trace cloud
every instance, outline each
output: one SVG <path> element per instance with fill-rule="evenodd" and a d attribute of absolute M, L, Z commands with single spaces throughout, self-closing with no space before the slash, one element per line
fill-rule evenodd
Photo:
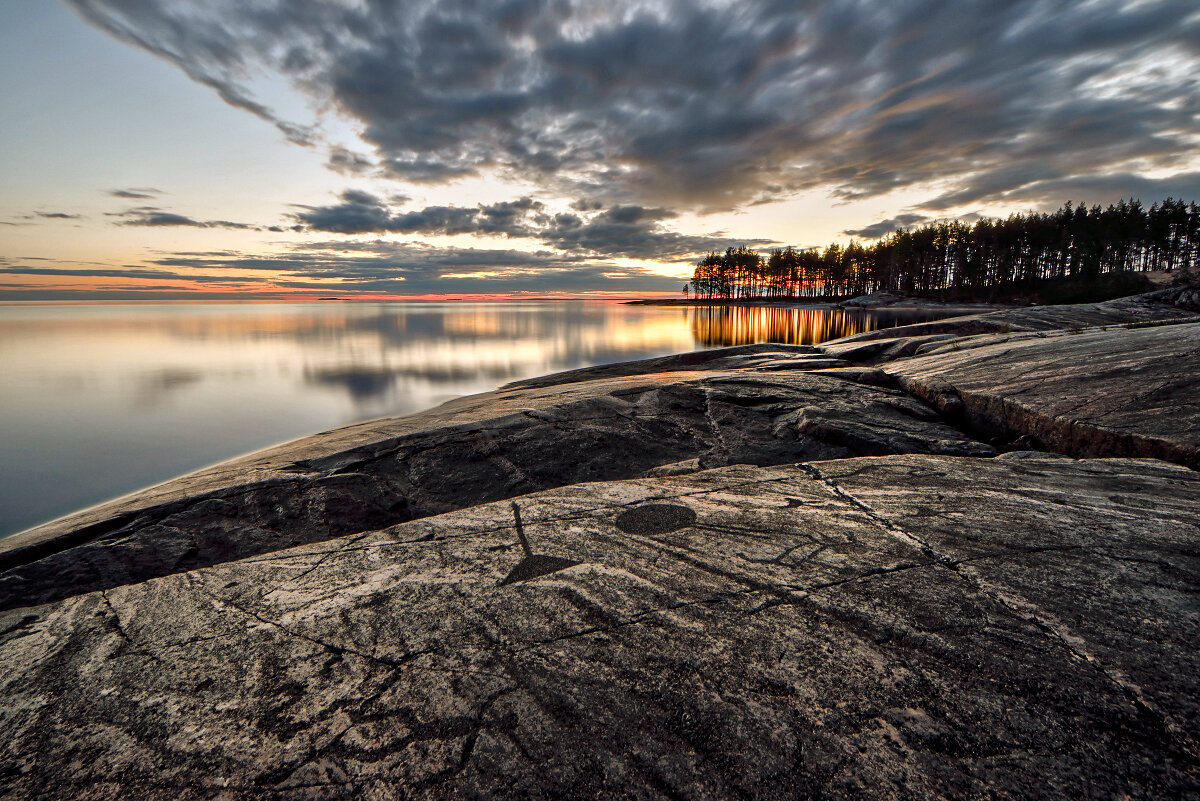
<path fill-rule="evenodd" d="M 242 48 L 265 42 L 280 31 L 263 30 L 259 35 L 250 27 L 237 32 L 224 29 L 225 22 L 236 22 L 232 17 L 204 20 L 206 12 L 221 12 L 220 7 L 191 7 L 166 0 L 68 0 L 83 18 L 122 41 L 138 46 L 159 57 L 176 64 L 193 80 L 214 90 L 223 101 L 232 106 L 249 112 L 273 124 L 289 141 L 308 147 L 315 142 L 313 127 L 282 119 L 267 106 L 253 99 L 249 90 L 240 85 L 240 79 L 248 72 L 249 62 Z M 274 20 L 272 14 L 248 6 L 239 10 L 249 24 L 276 25 L 285 20 Z M 275 12 L 282 18 L 287 18 L 287 10 L 281 7 Z M 296 60 L 285 60 L 284 64 L 294 64 Z M 248 38 L 238 42 L 239 35 L 244 35 Z"/>
<path fill-rule="evenodd" d="M 68 220 L 81 219 L 81 215 L 62 212 L 50 212 L 36 211 L 35 216 L 47 219 L 57 219 Z"/>
<path fill-rule="evenodd" d="M 162 194 L 161 190 L 152 188 L 134 187 L 136 188 L 118 189 L 109 190 L 107 193 L 115 197 L 126 199 L 151 199 L 157 195 Z"/>
<path fill-rule="evenodd" d="M 661 223 L 678 215 L 674 211 L 624 204 L 600 211 L 592 201 L 576 202 L 571 208 L 592 213 L 548 213 L 544 204 L 528 197 L 474 207 L 432 206 L 410 211 L 395 211 L 381 198 L 362 191 L 348 190 L 340 195 L 340 203 L 324 206 L 305 206 L 294 218 L 309 230 L 343 234 L 386 233 L 434 235 L 472 234 L 534 239 L 562 251 L 611 258 L 669 259 L 686 257 L 739 244 L 759 246 L 773 244 L 768 240 L 734 241 L 722 236 L 694 236 L 681 234 L 668 229 Z"/>
<path fill-rule="evenodd" d="M 330 169 L 345 175 L 362 175 L 372 171 L 377 167 L 368 157 L 341 147 L 332 147 L 330 153 L 327 164 Z"/>
<path fill-rule="evenodd" d="M 200 283 L 227 284 L 237 284 L 258 283 L 266 280 L 258 276 L 241 277 L 170 272 L 152 269 L 126 268 L 122 269 L 114 268 L 91 269 L 71 268 L 48 268 L 13 265 L 0 267 L 0 276 L 11 275 L 31 275 L 67 278 L 74 277 L 97 278 L 115 278 L 149 280 L 194 281 Z"/>
<path fill-rule="evenodd" d="M 848 235 L 871 239 L 879 238 L 897 230 L 927 222 L 929 218 L 924 215 L 908 213 L 898 215 L 894 218 L 888 219 L 857 229 L 846 230 L 841 233 Z"/>
<path fill-rule="evenodd" d="M 121 212 L 107 214 L 123 218 L 119 224 L 127 226 L 152 227 L 180 227 L 217 228 L 247 230 L 256 230 L 254 225 L 222 220 L 201 221 L 182 215 L 160 209 L 156 207 L 141 207 Z"/>
<path fill-rule="evenodd" d="M 1111 174 L 1064 176 L 1049 178 L 1037 173 L 1012 177 L 1008 181 L 1003 180 L 1004 174 L 997 176 L 981 176 L 970 185 L 955 192 L 933 198 L 920 205 L 926 208 L 941 208 L 985 200 L 1044 205 L 1057 205 L 1066 200 L 1081 198 L 1090 203 L 1108 204 L 1123 198 L 1136 197 L 1144 199 L 1148 203 L 1170 197 L 1190 200 L 1200 198 L 1200 172 L 1184 172 L 1165 178 L 1150 178 L 1134 173 L 1124 172 Z"/>
<path fill-rule="evenodd" d="M 297 244 L 284 254 L 266 256 L 234 253 L 164 256 L 153 261 L 156 267 L 186 275 L 188 270 L 247 272 L 269 271 L 283 276 L 272 280 L 273 285 L 294 289 L 354 294 L 455 294 L 558 291 L 578 292 L 602 290 L 631 292 L 678 291 L 678 279 L 659 275 L 644 269 L 619 266 L 608 261 L 558 251 L 437 247 L 426 244 L 376 240 L 355 242 L 332 241 Z"/>
<path fill-rule="evenodd" d="M 937 195 L 924 205 L 938 211 L 998 197 L 1041 197 L 1098 176 L 1183 175 L 1193 173 L 1200 122 L 1200 20 L 1193 0 L 1096 0 L 1082 4 L 1049 0 L 895 0 L 885 3 L 839 0 L 732 2 L 724 0 L 617 0 L 602 4 L 570 0 L 412 0 L 404 4 L 296 2 L 268 4 L 221 0 L 70 0 L 87 20 L 170 61 L 231 104 L 276 123 L 293 141 L 314 142 L 312 127 L 283 121 L 254 96 L 252 75 L 288 82 L 319 108 L 335 111 L 357 128 L 374 159 L 333 151 L 329 166 L 345 172 L 375 169 L 405 182 L 443 182 L 470 175 L 493 175 L 535 182 L 564 196 L 597 197 L 605 207 L 627 205 L 715 210 L 778 199 L 803 190 L 819 190 L 849 201 L 913 188 Z"/>
<path fill-rule="evenodd" d="M 313 230 L 347 234 L 364 233 L 412 233 L 448 235 L 472 233 L 512 236 L 525 236 L 529 234 L 528 216 L 542 209 L 542 204 L 527 197 L 512 201 L 474 207 L 431 206 L 417 211 L 394 213 L 382 199 L 363 191 L 347 190 L 341 194 L 341 203 L 329 206 L 308 207 L 294 215 L 298 221 Z"/>

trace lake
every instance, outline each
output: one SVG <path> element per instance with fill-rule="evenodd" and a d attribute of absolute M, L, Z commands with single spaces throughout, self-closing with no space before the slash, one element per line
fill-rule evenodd
<path fill-rule="evenodd" d="M 401 415 L 430 407 L 452 397 L 489 390 L 509 381 L 577 367 L 750 342 L 811 343 L 896 324 L 945 317 L 934 312 L 852 312 L 824 309 L 629 306 L 610 301 L 506 301 L 486 303 L 344 303 L 262 304 L 0 305 L 0 537 L 222 460 L 294 438 L 373 417 Z"/>

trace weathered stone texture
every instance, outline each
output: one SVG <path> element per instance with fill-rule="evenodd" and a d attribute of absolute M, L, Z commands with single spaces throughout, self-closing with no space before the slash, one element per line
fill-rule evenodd
<path fill-rule="evenodd" d="M 1082 329 L 1092 327 L 1136 325 L 1159 321 L 1176 322 L 1200 320 L 1200 286 L 1171 289 L 1099 303 L 1041 306 L 1014 307 L 867 332 L 822 344 L 821 350 L 829 356 L 856 361 L 884 361 L 913 354 L 913 347 L 931 347 L 927 343 L 986 334 L 1011 334 Z"/>
<path fill-rule="evenodd" d="M 738 466 L 674 477 L 572 486 L 36 607 L 0 613 L 1 783 L 6 797 L 345 798 L 1187 798 L 1200 787 L 1198 634 L 1200 481 L 1192 470 L 1153 461 L 1087 461 L 1021 453 L 996 459 L 891 456 L 762 468 Z"/>
<path fill-rule="evenodd" d="M 1035 334 L 974 336 L 923 346 L 915 357 L 877 364 L 878 373 L 853 369 L 845 376 L 900 387 L 986 438 L 1024 436 L 1041 448 L 1079 457 L 1104 456 L 1155 457 L 1200 469 L 1200 322 L 1140 328 L 1103 328 Z"/>
<path fill-rule="evenodd" d="M 27 532 L 0 545 L 0 798 L 535 798 L 1188 799 L 1200 797 L 1200 476 L 1200 386 L 1200 332 L 1187 291 L 1090 306 L 997 312 L 815 349 L 757 345 L 577 370 L 450 402 L 427 413 L 329 431 L 152 488 Z M 1129 320 L 1165 320 L 1170 325 L 1125 328 Z"/>

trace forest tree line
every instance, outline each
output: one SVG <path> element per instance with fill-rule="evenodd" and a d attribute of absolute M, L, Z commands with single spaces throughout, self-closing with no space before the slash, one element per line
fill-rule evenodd
<path fill-rule="evenodd" d="M 1055 212 L 1014 214 L 1005 219 L 981 219 L 971 224 L 957 221 L 933 223 L 896 231 L 873 244 L 830 245 L 827 249 L 774 249 L 766 256 L 745 247 L 710 253 L 697 263 L 692 280 L 683 288 L 700 298 L 822 297 L 860 295 L 883 290 L 918 295 L 1033 284 L 1044 279 L 1066 278 L 1094 280 L 1108 274 L 1153 270 L 1194 269 L 1200 260 L 1200 206 L 1169 198 L 1146 208 L 1135 198 L 1105 207 L 1067 204 Z"/>

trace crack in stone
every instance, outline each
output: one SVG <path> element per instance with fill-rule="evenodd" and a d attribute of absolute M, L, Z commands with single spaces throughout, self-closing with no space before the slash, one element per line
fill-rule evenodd
<path fill-rule="evenodd" d="M 898 538 L 917 549 L 937 562 L 953 570 L 954 560 L 938 551 L 927 543 L 896 525 L 890 520 L 840 486 L 832 479 L 824 477 L 818 468 L 810 463 L 799 463 L 797 467 L 828 488 L 834 496 L 866 515 L 873 521 Z"/>
<path fill-rule="evenodd" d="M 1195 761 L 1200 762 L 1200 747 L 1173 718 L 1148 699 L 1141 688 L 1116 668 L 1105 665 L 1103 661 L 1087 649 L 1085 640 L 1051 615 L 1019 595 L 1002 590 L 968 568 L 958 574 L 1008 611 L 1016 619 L 1030 623 L 1058 644 L 1074 658 L 1095 670 L 1132 703 L 1135 709 L 1156 722 L 1161 730 Z"/>
<path fill-rule="evenodd" d="M 423 666 L 407 664 L 412 660 L 424 655 L 440 654 L 445 650 L 443 646 L 434 646 L 424 649 L 406 652 L 398 657 L 387 657 L 362 651 L 356 648 L 329 643 L 292 630 L 281 624 L 258 614 L 214 593 L 205 586 L 202 580 L 194 579 L 193 585 L 220 607 L 227 607 L 294 638 L 316 645 L 332 654 L 339 655 L 347 653 L 395 669 L 402 667 L 406 669 L 426 672 L 483 676 L 494 678 L 506 678 L 502 675 L 486 671 L 458 668 Z"/>
<path fill-rule="evenodd" d="M 763 590 L 756 588 L 746 588 L 736 591 L 723 591 L 714 593 L 703 599 L 684 601 L 644 610 L 634 614 L 625 619 L 609 623 L 595 625 L 563 634 L 541 639 L 519 642 L 520 647 L 513 649 L 513 653 L 518 653 L 547 645 L 594 634 L 615 631 L 622 628 L 643 623 L 650 616 L 686 608 L 722 602 L 727 599 L 752 594 Z"/>
<path fill-rule="evenodd" d="M 360 534 L 351 536 L 343 547 L 338 549 L 324 552 L 312 565 L 299 574 L 288 579 L 287 584 L 294 584 L 319 568 L 334 554 L 345 552 L 352 545 L 368 536 L 372 532 L 365 532 Z"/>
<path fill-rule="evenodd" d="M 109 598 L 106 590 L 101 590 L 99 594 L 102 601 L 110 612 L 113 629 L 122 643 L 118 650 L 118 654 L 126 646 L 137 646 L 138 644 L 132 636 L 125 629 L 119 614 Z M 162 663 L 162 659 L 145 648 L 140 648 L 128 651 L 129 655 L 143 656 L 153 661 Z"/>
<path fill-rule="evenodd" d="M 723 464 L 728 462 L 730 450 L 725 440 L 720 426 L 714 418 L 712 409 L 713 397 L 713 392 L 711 388 L 703 385 L 696 386 L 703 391 L 704 401 L 704 416 L 713 437 L 713 446 L 708 455 L 717 456 Z"/>
<path fill-rule="evenodd" d="M 1008 592 L 988 582 L 965 564 L 975 559 L 954 560 L 940 553 L 915 536 L 896 525 L 829 479 L 824 477 L 817 468 L 809 464 L 800 464 L 800 468 L 829 487 L 832 492 L 876 520 L 888 531 L 907 542 L 916 545 L 939 564 L 950 570 L 958 577 L 1009 612 L 1014 618 L 1031 624 L 1059 645 L 1076 660 L 1096 670 L 1140 711 L 1148 716 L 1186 752 L 1194 759 L 1200 760 L 1200 749 L 1183 728 L 1168 715 L 1147 699 L 1140 687 L 1103 662 L 1086 648 L 1085 640 L 1040 607 L 1014 593 Z"/>
<path fill-rule="evenodd" d="M 442 783 L 459 775 L 465 770 L 470 763 L 479 736 L 487 727 L 485 721 L 486 715 L 499 699 L 520 689 L 519 685 L 498 690 L 489 696 L 481 703 L 472 723 L 471 729 L 467 734 L 464 740 L 462 752 L 456 765 L 427 777 L 415 783 L 414 788 L 425 788 L 432 784 Z"/>

